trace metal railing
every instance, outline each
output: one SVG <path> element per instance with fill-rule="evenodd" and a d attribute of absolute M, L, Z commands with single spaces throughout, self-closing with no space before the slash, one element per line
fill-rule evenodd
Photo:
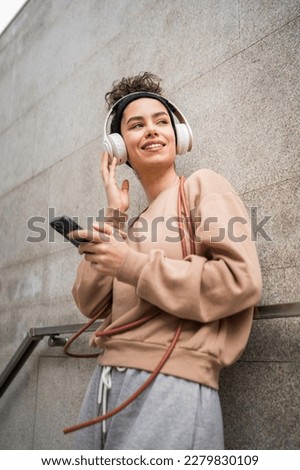
<path fill-rule="evenodd" d="M 0 375 L 0 397 L 1 397 L 32 353 L 39 343 L 44 337 L 48 337 L 48 345 L 52 347 L 55 346 L 64 346 L 68 339 L 60 335 L 75 334 L 84 324 L 71 324 L 69 325 L 63 325 L 44 327 L 33 327 L 28 330 L 22 342 L 5 368 Z M 100 323 L 99 321 L 94 323 L 91 327 L 86 329 L 87 332 L 92 331 L 99 327 Z"/>
<path fill-rule="evenodd" d="M 75 334 L 84 324 L 72 324 L 70 325 L 64 325 L 45 327 L 33 327 L 28 330 L 24 339 L 7 365 L 0 375 L 0 397 L 2 396 L 17 374 L 41 340 L 48 336 L 48 344 L 50 347 L 57 346 L 64 346 L 68 339 L 60 335 Z M 254 318 L 256 320 L 284 318 L 300 316 L 300 302 L 295 303 L 281 304 L 258 306 L 257 313 Z M 97 321 L 84 331 L 89 332 L 93 331 L 100 326 L 101 321 Z"/>
<path fill-rule="evenodd" d="M 294 303 L 286 303 L 270 305 L 263 305 L 258 307 L 258 314 L 253 318 L 257 320 L 264 319 L 271 319 L 282 318 L 295 317 L 300 316 L 300 302 L 296 302 Z"/>

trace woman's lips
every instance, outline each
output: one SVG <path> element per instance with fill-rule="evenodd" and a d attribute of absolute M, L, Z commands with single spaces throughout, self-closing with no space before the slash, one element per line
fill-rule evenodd
<path fill-rule="evenodd" d="M 145 150 L 156 150 L 161 148 L 164 147 L 165 144 L 161 142 L 147 142 L 146 144 L 142 146 L 142 149 Z"/>

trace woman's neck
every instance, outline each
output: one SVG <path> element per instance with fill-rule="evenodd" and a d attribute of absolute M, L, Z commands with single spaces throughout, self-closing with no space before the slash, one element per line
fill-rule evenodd
<path fill-rule="evenodd" d="M 148 172 L 145 175 L 139 176 L 141 183 L 143 187 L 149 203 L 150 204 L 161 192 L 170 187 L 179 181 L 179 177 L 176 172 L 174 166 L 167 170 L 165 169 L 160 174 L 156 171 L 152 173 L 153 172 Z"/>

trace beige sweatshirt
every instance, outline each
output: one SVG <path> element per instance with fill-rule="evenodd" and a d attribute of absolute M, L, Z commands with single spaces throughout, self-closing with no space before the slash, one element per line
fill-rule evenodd
<path fill-rule="evenodd" d="M 261 275 L 255 245 L 251 238 L 251 228 L 246 210 L 238 195 L 223 177 L 210 170 L 202 169 L 193 174 L 185 181 L 185 190 L 195 232 L 196 254 L 190 254 L 183 260 L 177 220 L 177 197 L 179 185 L 174 185 L 161 192 L 128 230 L 127 241 L 130 248 L 116 278 L 104 277 L 96 271 L 84 260 L 80 263 L 73 291 L 75 301 L 82 313 L 88 317 L 93 317 L 102 306 L 104 297 L 110 296 L 110 304 L 102 316 L 107 318 L 101 328 L 113 328 L 141 318 L 150 313 L 161 312 L 157 316 L 145 324 L 129 331 L 105 338 L 91 338 L 92 345 L 103 349 L 103 354 L 98 357 L 102 365 L 120 366 L 152 371 L 160 361 L 172 339 L 180 319 L 183 319 L 183 329 L 175 348 L 163 369 L 163 373 L 181 377 L 217 389 L 220 370 L 238 359 L 246 345 L 252 324 L 254 305 L 258 302 L 261 292 Z"/>

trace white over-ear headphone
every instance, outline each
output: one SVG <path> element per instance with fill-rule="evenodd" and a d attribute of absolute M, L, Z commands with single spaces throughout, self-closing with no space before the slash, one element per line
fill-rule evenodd
<path fill-rule="evenodd" d="M 111 162 L 114 156 L 117 158 L 117 166 L 127 162 L 127 150 L 122 136 L 118 133 L 108 134 L 108 123 L 111 116 L 119 103 L 123 100 L 131 96 L 140 95 L 141 98 L 146 96 L 151 98 L 151 96 L 158 99 L 166 105 L 167 109 L 171 111 L 175 115 L 179 122 L 175 124 L 176 134 L 176 155 L 182 155 L 192 150 L 193 135 L 192 131 L 185 117 L 175 105 L 161 95 L 149 92 L 146 93 L 142 92 L 136 92 L 125 96 L 118 100 L 112 107 L 107 115 L 104 125 L 104 140 L 103 142 L 104 150 L 107 151 Z"/>

